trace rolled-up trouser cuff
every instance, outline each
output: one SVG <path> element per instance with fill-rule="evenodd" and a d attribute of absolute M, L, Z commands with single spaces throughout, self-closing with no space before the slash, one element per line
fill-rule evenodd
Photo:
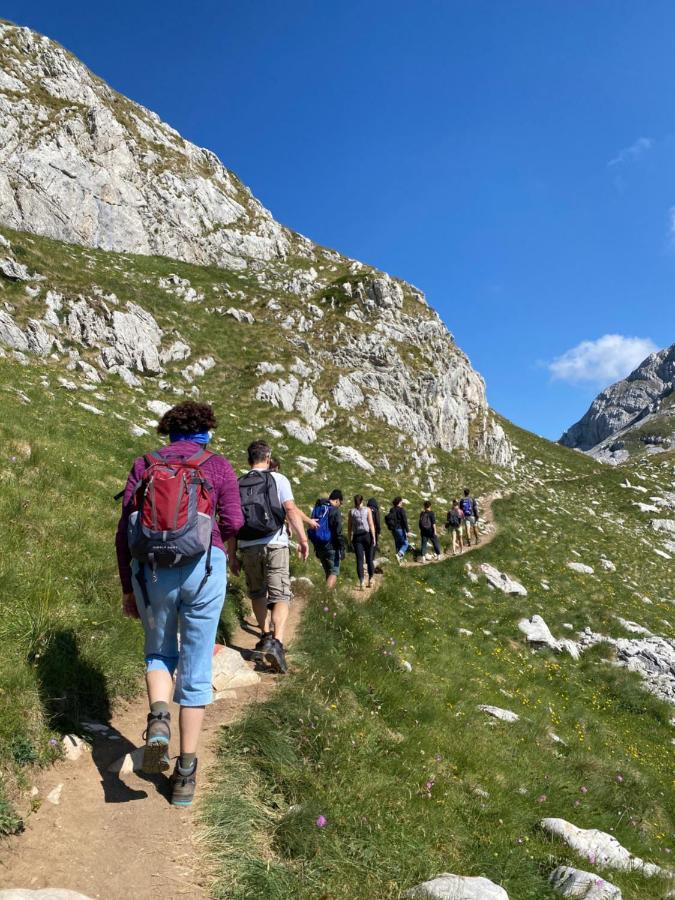
<path fill-rule="evenodd" d="M 173 678 L 178 662 L 178 657 L 169 657 L 156 654 L 150 654 L 145 657 L 147 671 L 160 670 L 167 671 Z"/>

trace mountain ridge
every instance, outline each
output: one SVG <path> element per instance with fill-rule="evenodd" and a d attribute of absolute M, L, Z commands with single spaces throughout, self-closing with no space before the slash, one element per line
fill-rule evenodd
<path fill-rule="evenodd" d="M 266 318 L 276 320 L 281 343 L 321 357 L 320 371 L 329 366 L 335 373 L 326 393 L 317 393 L 307 375 L 286 372 L 286 377 L 262 380 L 255 388 L 257 399 L 301 416 L 290 420 L 292 432 L 307 444 L 335 417 L 362 407 L 370 418 L 387 423 L 417 448 L 413 461 L 430 459 L 432 447 L 469 449 L 504 465 L 512 460 L 508 439 L 488 409 L 483 380 L 473 369 L 436 312 L 430 310 L 422 293 L 412 285 L 323 247 L 279 224 L 212 152 L 193 145 L 149 111 L 112 90 L 65 49 L 26 28 L 0 24 L 3 55 L 0 76 L 0 223 L 10 228 L 105 251 L 161 256 L 253 276 L 266 300 Z M 19 337 L 11 311 L 4 312 L 4 345 L 23 353 L 41 345 L 60 353 L 50 334 L 68 351 L 63 341 L 93 345 L 124 312 L 106 309 L 92 331 L 70 325 L 78 314 L 91 321 L 103 299 L 87 297 L 97 286 L 81 284 L 78 297 L 61 297 L 67 323 L 65 334 L 59 334 L 59 313 L 53 306 L 27 326 L 30 332 Z M 131 366 L 128 352 L 98 347 L 100 355 L 89 361 L 105 377 L 110 370 L 126 379 L 159 375 L 162 364 Z M 207 302 L 206 295 L 175 279 L 162 284 L 164 290 L 190 304 Z M 229 309 L 252 324 L 263 315 L 248 307 L 212 306 L 222 315 Z M 258 303 L 261 299 L 227 288 L 230 301 Z M 139 310 L 126 325 L 136 327 L 145 308 L 141 297 L 133 302 Z M 9 277 L 19 261 L 8 255 Z M 160 352 L 157 345 L 145 349 L 154 358 Z M 58 285 L 46 284 L 56 294 L 63 295 Z"/>
<path fill-rule="evenodd" d="M 626 442 L 639 431 L 638 441 L 657 450 L 671 446 L 675 429 L 672 407 L 672 399 L 675 388 L 675 344 L 650 355 L 627 376 L 605 389 L 596 397 L 583 417 L 562 435 L 559 442 L 565 446 L 588 452 L 600 461 L 614 463 L 624 462 L 631 456 Z"/>

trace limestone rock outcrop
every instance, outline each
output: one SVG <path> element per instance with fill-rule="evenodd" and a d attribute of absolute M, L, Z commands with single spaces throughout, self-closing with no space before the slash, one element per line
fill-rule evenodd
<path fill-rule="evenodd" d="M 560 441 L 563 445 L 585 451 L 591 451 L 593 456 L 603 461 L 618 463 L 625 461 L 630 455 L 622 438 L 635 427 L 643 427 L 658 418 L 660 428 L 664 415 L 663 406 L 675 389 L 675 343 L 668 348 L 650 355 L 626 378 L 610 386 L 597 396 L 583 417 L 562 435 Z M 670 423 L 667 429 L 675 433 L 675 421 L 671 403 L 666 403 L 668 408 L 665 414 Z M 669 438 L 658 435 L 665 441 Z"/>

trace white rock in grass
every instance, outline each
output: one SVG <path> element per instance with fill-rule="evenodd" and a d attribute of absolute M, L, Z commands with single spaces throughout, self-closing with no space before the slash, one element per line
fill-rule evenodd
<path fill-rule="evenodd" d="M 669 554 L 664 551 L 657 548 L 652 548 L 654 553 L 665 559 L 669 560 L 672 558 Z"/>
<path fill-rule="evenodd" d="M 656 520 L 651 520 L 649 523 L 653 530 L 659 531 L 663 531 L 671 533 L 675 533 L 675 519 L 658 519 Z"/>
<path fill-rule="evenodd" d="M 560 866 L 552 872 L 549 880 L 554 890 L 565 897 L 576 898 L 580 900 L 622 900 L 622 895 L 619 888 L 595 874 L 567 866 Z"/>
<path fill-rule="evenodd" d="M 339 460 L 356 466 L 368 472 L 374 472 L 374 468 L 372 464 L 365 459 L 360 452 L 353 448 L 348 446 L 335 446 L 332 451 Z"/>
<path fill-rule="evenodd" d="M 149 434 L 148 430 L 140 426 L 133 424 L 130 428 L 130 433 L 135 437 L 139 437 Z"/>
<path fill-rule="evenodd" d="M 26 266 L 10 258 L 5 258 L 0 261 L 0 273 L 9 280 L 20 281 L 27 281 L 32 279 Z"/>
<path fill-rule="evenodd" d="M 240 323 L 244 323 L 253 324 L 255 321 L 253 314 L 247 311 L 233 307 L 229 307 L 225 312 L 225 315 L 230 316 Z"/>
<path fill-rule="evenodd" d="M 169 404 L 160 400 L 150 400 L 146 405 L 148 410 L 160 418 L 173 407 Z"/>
<path fill-rule="evenodd" d="M 554 837 L 558 837 L 571 848 L 594 865 L 618 869 L 625 871 L 639 871 L 647 877 L 666 874 L 662 868 L 654 864 L 646 862 L 632 854 L 611 835 L 596 829 L 582 829 L 561 818 L 544 818 L 539 824 L 543 830 Z"/>
<path fill-rule="evenodd" d="M 317 438 L 316 432 L 310 425 L 304 425 L 296 419 L 292 419 L 283 424 L 289 436 L 307 445 L 314 443 Z"/>
<path fill-rule="evenodd" d="M 614 572 L 616 571 L 616 567 L 614 563 L 610 560 L 603 557 L 600 561 L 601 566 L 605 571 Z"/>
<path fill-rule="evenodd" d="M 92 413 L 96 415 L 104 415 L 103 411 L 92 405 L 84 402 L 79 401 L 78 404 L 79 406 L 87 411 Z"/>
<path fill-rule="evenodd" d="M 256 672 L 249 668 L 240 654 L 232 648 L 216 645 L 214 652 L 212 667 L 212 685 L 214 690 L 218 692 L 226 690 L 230 690 L 258 683 L 261 678 Z"/>
<path fill-rule="evenodd" d="M 54 788 L 46 795 L 46 800 L 54 805 L 59 805 L 63 789 L 63 784 L 61 783 Z"/>
<path fill-rule="evenodd" d="M 407 890 L 403 896 L 412 900 L 508 900 L 508 895 L 504 889 L 488 879 L 483 877 L 477 877 L 461 876 L 448 873 L 444 873 L 432 879 Z"/>
<path fill-rule="evenodd" d="M 0 890 L 0 900 L 92 900 L 89 897 L 78 892 L 65 889 L 49 888 L 36 890 L 15 888 L 15 889 Z"/>
<path fill-rule="evenodd" d="M 524 586 L 490 564 L 483 563 L 480 568 L 487 580 L 489 584 L 507 594 L 526 596 L 528 592 Z"/>
<path fill-rule="evenodd" d="M 594 574 L 594 570 L 591 566 L 581 563 L 571 561 L 567 563 L 567 567 L 573 571 L 582 574 Z"/>
<path fill-rule="evenodd" d="M 536 645 L 548 647 L 558 652 L 566 651 L 575 659 L 579 659 L 580 651 L 578 645 L 574 642 L 568 639 L 555 639 L 547 625 L 541 616 L 535 615 L 528 619 L 525 618 L 519 621 L 518 626 L 520 631 L 526 635 L 528 642 Z"/>
<path fill-rule="evenodd" d="M 514 723 L 520 719 L 519 715 L 509 710 L 489 705 L 479 705 L 477 708 L 491 716 L 505 722 Z"/>

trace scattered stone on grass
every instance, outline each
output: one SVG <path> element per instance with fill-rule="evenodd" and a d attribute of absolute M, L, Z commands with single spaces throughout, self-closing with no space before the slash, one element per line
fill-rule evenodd
<path fill-rule="evenodd" d="M 506 574 L 500 571 L 490 564 L 483 563 L 480 567 L 489 584 L 505 593 L 505 594 L 527 596 L 527 590 L 523 585 L 516 581 Z"/>
<path fill-rule="evenodd" d="M 561 818 L 552 817 L 541 820 L 540 827 L 549 834 L 559 838 L 571 848 L 594 865 L 626 871 L 639 871 L 648 877 L 666 874 L 662 868 L 633 855 L 611 835 L 596 829 L 582 829 Z"/>
<path fill-rule="evenodd" d="M 525 634 L 528 642 L 538 646 L 545 646 L 558 652 L 567 652 L 575 659 L 579 659 L 580 651 L 578 645 L 573 641 L 569 639 L 555 639 L 543 618 L 539 615 L 534 615 L 530 619 L 524 618 L 518 624 L 519 630 Z"/>
<path fill-rule="evenodd" d="M 504 889 L 488 879 L 483 877 L 477 877 L 461 876 L 448 873 L 444 873 L 432 879 L 407 890 L 403 896 L 412 900 L 508 900 L 508 895 Z"/>
<path fill-rule="evenodd" d="M 600 560 L 601 567 L 606 571 L 611 572 L 616 572 L 616 565 L 610 560 L 606 558 L 602 557 Z"/>
<path fill-rule="evenodd" d="M 594 570 L 591 566 L 581 563 L 571 561 L 567 563 L 567 567 L 572 570 L 580 574 L 594 574 Z"/>
<path fill-rule="evenodd" d="M 622 900 L 622 895 L 619 888 L 595 874 L 574 868 L 570 866 L 560 866 L 551 873 L 550 882 L 554 890 L 565 897 L 576 898 L 580 900 Z"/>
<path fill-rule="evenodd" d="M 510 723 L 515 723 L 520 719 L 519 715 L 509 710 L 489 705 L 482 704 L 477 707 L 480 710 L 497 719 Z"/>

